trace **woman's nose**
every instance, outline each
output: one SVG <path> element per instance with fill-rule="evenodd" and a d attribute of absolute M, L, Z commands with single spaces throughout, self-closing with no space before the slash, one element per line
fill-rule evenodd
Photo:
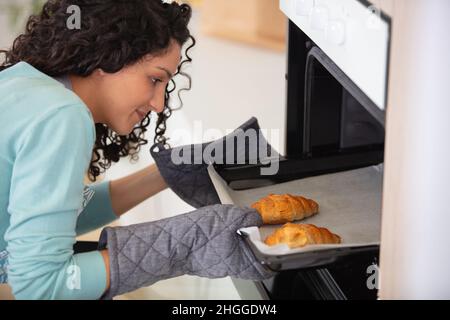
<path fill-rule="evenodd" d="M 150 104 L 154 109 L 157 113 L 161 113 L 164 110 L 165 106 L 165 90 L 163 93 L 159 93 L 154 95 L 151 100 L 150 103 Z"/>

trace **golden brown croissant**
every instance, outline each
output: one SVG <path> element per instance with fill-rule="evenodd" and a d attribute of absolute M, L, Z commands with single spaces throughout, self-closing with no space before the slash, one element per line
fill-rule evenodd
<path fill-rule="evenodd" d="M 287 223 L 273 232 L 273 233 L 266 238 L 265 243 L 270 246 L 282 243 L 286 244 L 291 248 L 297 248 L 312 244 L 337 244 L 341 242 L 341 238 L 339 236 L 332 233 L 327 228 L 322 228 L 309 224 L 299 224 Z"/>
<path fill-rule="evenodd" d="M 263 198 L 251 205 L 251 207 L 257 210 L 261 214 L 264 224 L 280 224 L 304 219 L 318 213 L 319 206 L 315 201 L 299 196 L 294 196 L 289 194 L 279 195 L 271 194 L 264 198 Z"/>

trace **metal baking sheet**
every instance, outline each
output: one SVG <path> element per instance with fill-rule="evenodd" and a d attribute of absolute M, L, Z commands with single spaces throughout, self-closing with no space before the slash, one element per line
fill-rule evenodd
<path fill-rule="evenodd" d="M 327 228 L 332 232 L 339 235 L 342 239 L 342 243 L 337 245 L 321 245 L 307 246 L 303 248 L 291 249 L 286 245 L 268 246 L 262 240 L 281 225 L 271 226 L 253 227 L 241 229 L 239 233 L 247 235 L 251 243 L 258 251 L 257 256 L 279 256 L 303 253 L 312 253 L 334 249 L 348 249 L 378 245 L 380 241 L 381 219 L 381 204 L 383 167 L 381 165 L 361 169 L 302 179 L 276 185 L 242 191 L 236 191 L 231 189 L 215 170 L 213 166 L 208 167 L 209 173 L 223 204 L 233 204 L 241 206 L 249 206 L 259 199 L 271 193 L 282 194 L 288 193 L 303 196 L 315 200 L 319 205 L 319 214 L 295 223 L 308 223 Z"/>

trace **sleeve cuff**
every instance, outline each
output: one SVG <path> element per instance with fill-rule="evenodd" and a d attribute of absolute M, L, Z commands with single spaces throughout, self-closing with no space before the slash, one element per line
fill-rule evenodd
<path fill-rule="evenodd" d="M 96 192 L 79 217 L 77 223 L 77 235 L 83 234 L 99 228 L 108 224 L 118 219 L 118 217 L 113 210 L 110 194 L 110 181 L 106 181 L 89 187 Z"/>
<path fill-rule="evenodd" d="M 21 276 L 12 278 L 10 284 L 14 291 L 15 298 L 19 300 L 40 300 L 44 299 L 71 300 L 97 300 L 101 298 L 106 289 L 107 275 L 105 263 L 102 254 L 98 251 L 91 252 L 73 255 L 67 262 L 61 265 L 61 269 L 54 272 L 45 273 L 40 275 L 36 275 L 31 279 Z"/>
<path fill-rule="evenodd" d="M 72 298 L 79 299 L 87 299 L 89 300 L 100 299 L 106 289 L 106 278 L 107 276 L 105 264 L 103 257 L 99 251 L 92 251 L 94 252 L 83 253 L 74 255 L 74 266 L 76 266 L 75 270 L 80 273 L 78 279 L 76 277 L 68 278 L 66 285 L 67 289 L 72 291 L 74 293 L 68 295 Z"/>

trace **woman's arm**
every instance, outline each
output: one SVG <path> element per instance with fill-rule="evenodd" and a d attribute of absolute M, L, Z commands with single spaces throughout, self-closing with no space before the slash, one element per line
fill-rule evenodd
<path fill-rule="evenodd" d="M 120 179 L 116 180 L 110 182 L 110 192 L 112 205 L 114 213 L 120 216 L 150 197 L 167 188 L 167 186 L 160 174 L 156 165 L 151 165 L 135 173 Z M 104 261 L 106 272 L 106 285 L 105 292 L 110 288 L 110 267 L 108 251 L 106 250 L 100 251 Z"/>
<path fill-rule="evenodd" d="M 135 173 L 120 179 L 116 180 L 110 182 L 110 188 L 111 200 L 113 209 L 117 216 L 120 216 L 152 196 L 167 188 L 167 186 L 164 180 L 161 176 L 157 166 L 153 164 Z"/>
<path fill-rule="evenodd" d="M 79 104 L 62 106 L 43 113 L 28 124 L 28 129 L 19 136 L 20 146 L 14 156 L 14 169 L 11 176 L 10 193 L 8 212 L 11 220 L 8 231 L 4 236 L 7 243 L 9 255 L 8 262 L 8 283 L 11 287 L 16 299 L 99 299 L 107 286 L 107 272 L 102 254 L 95 251 L 77 254 L 73 254 L 73 245 L 75 241 L 74 227 L 83 190 L 83 177 L 90 160 L 93 146 L 92 137 L 95 133 L 88 112 L 81 112 L 84 108 Z M 39 101 L 36 97 L 37 105 L 41 105 Z M 30 96 L 36 96 L 31 91 Z"/>
<path fill-rule="evenodd" d="M 109 289 L 110 287 L 110 278 L 111 274 L 110 269 L 110 261 L 109 257 L 108 252 L 107 250 L 101 250 L 100 252 L 103 258 L 105 264 L 106 276 L 106 287 L 104 291 L 105 294 Z"/>

